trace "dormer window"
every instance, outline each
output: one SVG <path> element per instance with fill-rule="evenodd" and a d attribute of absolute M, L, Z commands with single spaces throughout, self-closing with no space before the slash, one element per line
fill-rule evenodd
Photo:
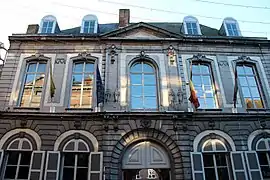
<path fill-rule="evenodd" d="M 184 33 L 190 35 L 201 35 L 201 31 L 200 26 L 198 21 L 195 17 L 189 16 L 188 16 L 184 18 L 184 22 L 183 25 L 184 29 Z"/>
<path fill-rule="evenodd" d="M 81 30 L 80 32 L 83 33 L 97 33 L 98 27 L 98 20 L 96 16 L 94 15 L 88 15 L 84 16 L 84 17 L 82 21 Z"/>
<path fill-rule="evenodd" d="M 235 19 L 231 18 L 225 18 L 223 22 L 223 27 L 224 25 L 225 31 L 227 36 L 241 36 L 241 34 L 238 22 Z"/>
<path fill-rule="evenodd" d="M 48 34 L 55 33 L 56 28 L 58 27 L 57 25 L 57 21 L 55 17 L 51 15 L 50 15 L 43 17 L 40 24 L 39 33 Z"/>

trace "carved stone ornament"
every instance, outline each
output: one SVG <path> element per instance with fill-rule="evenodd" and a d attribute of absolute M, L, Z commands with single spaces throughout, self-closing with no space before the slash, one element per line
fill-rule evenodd
<path fill-rule="evenodd" d="M 196 54 L 198 55 L 193 55 L 193 60 L 204 60 L 202 59 L 206 58 L 206 56 L 201 54 Z"/>
<path fill-rule="evenodd" d="M 81 127 L 81 121 L 80 120 L 76 120 L 75 119 L 74 124 L 75 129 L 80 129 Z"/>
<path fill-rule="evenodd" d="M 170 105 L 174 106 L 176 102 L 176 97 L 174 92 L 173 89 L 170 89 L 169 94 L 169 101 Z"/>
<path fill-rule="evenodd" d="M 114 93 L 114 102 L 119 102 L 120 94 L 119 90 L 117 88 Z"/>
<path fill-rule="evenodd" d="M 227 61 L 218 61 L 218 65 L 221 67 L 226 67 L 227 66 L 228 68 L 229 64 Z"/>
<path fill-rule="evenodd" d="M 111 99 L 112 95 L 110 89 L 107 89 L 105 93 L 105 102 L 111 102 Z"/>
<path fill-rule="evenodd" d="M 83 58 L 91 57 L 91 54 L 85 51 L 78 54 L 78 56 L 82 58 Z"/>
<path fill-rule="evenodd" d="M 168 49 L 168 53 L 167 54 L 169 62 L 173 63 L 176 62 L 176 56 L 175 51 L 172 45 L 170 45 Z"/>
<path fill-rule="evenodd" d="M 116 54 L 117 56 L 116 51 L 116 46 L 113 44 L 110 48 L 110 53 L 109 53 L 111 61 L 111 64 L 115 64 L 114 63 L 116 59 Z"/>
<path fill-rule="evenodd" d="M 66 59 L 62 58 L 58 58 L 55 60 L 55 64 L 66 64 Z"/>
<path fill-rule="evenodd" d="M 144 58 L 149 56 L 147 55 L 146 55 L 145 51 L 141 50 L 139 56 L 138 54 L 137 58 Z"/>
<path fill-rule="evenodd" d="M 150 128 L 151 126 L 152 121 L 150 120 L 148 120 L 144 118 L 145 119 L 140 120 L 140 123 L 141 127 L 146 128 Z"/>
<path fill-rule="evenodd" d="M 181 89 L 179 87 L 177 94 L 178 100 L 178 104 L 182 104 L 183 100 L 183 95 L 184 95 Z"/>
<path fill-rule="evenodd" d="M 239 55 L 238 60 L 248 61 L 251 60 L 250 57 L 243 55 L 241 56 L 240 57 Z"/>
<path fill-rule="evenodd" d="M 27 62 L 33 60 L 48 60 L 51 58 L 45 57 L 43 54 L 37 53 L 31 56 L 26 58 L 26 60 Z"/>

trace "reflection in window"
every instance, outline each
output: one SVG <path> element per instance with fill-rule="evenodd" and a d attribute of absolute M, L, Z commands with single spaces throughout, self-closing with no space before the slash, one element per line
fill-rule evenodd
<path fill-rule="evenodd" d="M 208 108 L 217 108 L 217 102 L 216 98 L 215 87 L 213 81 L 211 70 L 208 64 L 196 62 L 192 64 L 192 81 L 194 85 L 195 89 L 197 93 L 197 96 L 199 100 L 200 106 L 199 108 L 205 109 Z"/>
<path fill-rule="evenodd" d="M 91 108 L 92 106 L 92 100 L 94 77 L 94 63 L 86 62 L 79 62 L 73 64 L 72 80 L 72 84 L 70 100 L 70 107 L 73 108 Z"/>
<path fill-rule="evenodd" d="M 54 21 L 44 21 L 42 26 L 41 33 L 52 33 L 53 27 L 53 25 Z"/>
<path fill-rule="evenodd" d="M 210 180 L 228 180 L 232 179 L 231 176 L 231 170 L 229 164 L 230 159 L 229 154 L 226 147 L 222 141 L 216 139 L 212 139 L 207 141 L 206 141 L 203 146 L 203 161 L 204 165 L 205 179 Z"/>
<path fill-rule="evenodd" d="M 130 89 L 131 93 L 131 109 L 157 109 L 157 90 L 156 73 L 155 68 L 151 65 L 145 62 L 141 61 L 134 64 L 132 66 L 130 70 L 130 75 L 131 85 Z"/>
<path fill-rule="evenodd" d="M 263 178 L 270 178 L 270 138 L 265 138 L 267 139 L 262 139 L 257 142 L 257 146 L 256 149 L 258 156 L 261 170 Z"/>
<path fill-rule="evenodd" d="M 195 22 L 186 22 L 187 30 L 188 34 L 194 35 L 198 35 L 197 23 Z"/>
<path fill-rule="evenodd" d="M 33 63 L 28 63 L 26 69 L 21 96 L 20 101 L 20 106 L 23 107 L 39 107 L 40 105 L 44 83 L 45 74 L 46 68 L 46 63 L 42 62 L 31 62 Z"/>
<path fill-rule="evenodd" d="M 227 28 L 228 32 L 228 35 L 231 36 L 239 36 L 239 35 L 236 24 L 234 23 L 226 23 Z"/>
<path fill-rule="evenodd" d="M 253 67 L 248 65 L 242 64 L 237 64 L 237 73 L 240 85 L 245 103 L 247 108 L 264 108 L 264 107 L 261 96 L 259 90 L 256 74 L 256 73 Z"/>
<path fill-rule="evenodd" d="M 95 21 L 91 20 L 93 21 L 84 21 L 84 25 L 82 26 L 84 26 L 83 33 L 94 33 Z"/>

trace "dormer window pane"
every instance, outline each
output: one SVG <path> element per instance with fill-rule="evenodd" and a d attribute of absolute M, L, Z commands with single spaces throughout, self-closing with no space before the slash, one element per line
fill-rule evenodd
<path fill-rule="evenodd" d="M 41 33 L 52 33 L 53 25 L 53 21 L 44 21 L 43 24 Z"/>
<path fill-rule="evenodd" d="M 188 34 L 197 35 L 198 35 L 198 31 L 196 22 L 188 22 L 186 23 L 187 27 L 187 30 Z"/>
<path fill-rule="evenodd" d="M 95 21 L 84 21 L 84 29 L 83 33 L 94 33 Z"/>
<path fill-rule="evenodd" d="M 237 29 L 236 24 L 232 23 L 228 23 L 226 24 L 229 36 L 239 36 L 238 30 Z"/>

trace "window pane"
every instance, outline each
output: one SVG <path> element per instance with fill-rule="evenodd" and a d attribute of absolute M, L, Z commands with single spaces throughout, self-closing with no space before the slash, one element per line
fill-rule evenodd
<path fill-rule="evenodd" d="M 28 65 L 27 73 L 28 72 L 36 72 L 36 68 L 37 64 L 36 63 L 32 63 Z"/>
<path fill-rule="evenodd" d="M 209 76 L 203 76 L 203 84 L 206 85 L 211 85 L 212 84 L 211 81 L 211 77 Z"/>
<path fill-rule="evenodd" d="M 14 179 L 15 178 L 17 166 L 7 166 L 5 172 L 5 178 L 10 179 Z"/>
<path fill-rule="evenodd" d="M 28 178 L 29 168 L 30 167 L 26 167 L 22 166 L 24 167 L 19 167 L 18 179 L 27 179 Z"/>
<path fill-rule="evenodd" d="M 251 99 L 249 98 L 245 98 L 246 107 L 249 108 L 254 108 L 254 106 Z"/>
<path fill-rule="evenodd" d="M 87 176 L 88 172 L 88 169 L 86 168 L 78 168 L 77 171 L 76 180 L 87 180 L 88 178 L 88 174 Z"/>
<path fill-rule="evenodd" d="M 191 23 L 186 23 L 188 29 L 191 29 Z"/>
<path fill-rule="evenodd" d="M 201 85 L 202 84 L 201 79 L 201 78 L 202 77 L 193 75 L 192 77 L 192 81 L 194 85 Z"/>
<path fill-rule="evenodd" d="M 264 108 L 262 101 L 260 98 L 254 98 L 254 102 L 256 106 L 256 108 Z"/>
<path fill-rule="evenodd" d="M 238 77 L 239 81 L 241 86 L 248 86 L 247 82 L 246 77 Z"/>
<path fill-rule="evenodd" d="M 229 180 L 228 171 L 228 169 L 226 168 L 218 168 L 218 172 L 219 180 Z"/>
<path fill-rule="evenodd" d="M 245 72 L 247 75 L 253 75 L 253 72 L 252 67 L 244 66 Z"/>
<path fill-rule="evenodd" d="M 195 86 L 195 90 L 197 94 L 197 97 L 204 97 L 204 92 L 201 86 Z"/>
<path fill-rule="evenodd" d="M 270 169 L 269 165 L 267 166 L 261 166 L 262 177 L 263 176 L 265 178 L 270 178 Z"/>
<path fill-rule="evenodd" d="M 152 73 L 154 73 L 154 69 L 151 65 L 147 64 L 143 64 L 143 72 Z"/>
<path fill-rule="evenodd" d="M 83 83 L 84 87 L 91 87 L 93 83 L 93 80 L 94 78 L 92 74 L 85 74 L 84 79 L 84 85 Z"/>
<path fill-rule="evenodd" d="M 142 75 L 140 74 L 132 74 L 131 77 L 131 84 L 142 84 Z"/>
<path fill-rule="evenodd" d="M 227 166 L 226 159 L 226 155 L 223 153 L 219 153 L 221 154 L 215 154 L 216 162 L 217 166 Z"/>
<path fill-rule="evenodd" d="M 74 168 L 64 168 L 63 171 L 63 180 L 74 180 Z"/>
<path fill-rule="evenodd" d="M 131 88 L 131 92 L 132 96 L 138 96 L 138 97 L 142 96 L 142 86 L 132 86 Z"/>
<path fill-rule="evenodd" d="M 82 81 L 82 75 L 80 74 L 76 74 L 78 75 L 73 75 L 72 82 L 73 86 L 77 86 L 81 87 Z"/>
<path fill-rule="evenodd" d="M 94 72 L 94 64 L 92 63 L 86 63 L 85 66 L 85 72 Z"/>
<path fill-rule="evenodd" d="M 214 98 L 206 98 L 205 101 L 206 99 L 206 104 L 207 108 L 215 108 L 216 107 L 215 104 Z"/>
<path fill-rule="evenodd" d="M 216 180 L 215 170 L 212 168 L 205 168 L 205 179 L 208 180 Z"/>
<path fill-rule="evenodd" d="M 46 64 L 42 63 L 39 63 L 37 72 L 43 72 L 43 74 L 46 70 Z"/>
<path fill-rule="evenodd" d="M 244 74 L 244 70 L 243 66 L 237 66 L 237 74 L 240 75 L 244 75 L 245 73 Z"/>
<path fill-rule="evenodd" d="M 257 87 L 251 87 L 250 90 L 253 97 L 260 97 L 260 95 Z"/>
<path fill-rule="evenodd" d="M 210 74 L 209 67 L 206 65 L 200 65 L 201 73 L 204 74 Z"/>
<path fill-rule="evenodd" d="M 156 82 L 155 75 L 144 74 L 144 84 L 147 85 L 154 85 Z"/>
<path fill-rule="evenodd" d="M 198 65 L 192 65 L 192 74 L 200 74 L 200 70 Z"/>
<path fill-rule="evenodd" d="M 19 156 L 19 152 L 15 152 L 11 151 L 13 152 L 9 152 L 7 165 L 17 165 Z"/>
<path fill-rule="evenodd" d="M 20 165 L 30 165 L 31 158 L 31 154 L 33 153 L 29 152 L 21 152 L 21 158 Z"/>
<path fill-rule="evenodd" d="M 257 152 L 260 165 L 268 165 L 267 156 L 266 152 Z"/>
<path fill-rule="evenodd" d="M 144 96 L 156 96 L 156 87 L 154 86 L 144 86 Z"/>
<path fill-rule="evenodd" d="M 251 95 L 248 87 L 242 87 L 242 92 L 244 97 L 251 97 Z"/>
<path fill-rule="evenodd" d="M 157 108 L 157 101 L 156 97 L 145 97 L 144 100 L 144 107 L 148 109 L 148 108 L 151 109 Z"/>
<path fill-rule="evenodd" d="M 131 108 L 134 109 L 142 109 L 143 108 L 143 104 L 142 97 L 132 97 L 131 100 Z"/>
<path fill-rule="evenodd" d="M 73 71 L 76 72 L 83 72 L 83 67 L 84 63 L 77 63 L 73 65 L 75 66 L 74 67 Z"/>
<path fill-rule="evenodd" d="M 142 72 L 142 65 L 143 64 L 139 63 L 134 65 L 131 67 L 131 72 Z"/>
<path fill-rule="evenodd" d="M 75 153 L 65 153 L 64 156 L 64 166 L 74 166 L 75 164 Z"/>
<path fill-rule="evenodd" d="M 79 154 L 78 155 L 78 167 L 88 167 L 88 164 L 89 154 L 83 153 Z"/>
<path fill-rule="evenodd" d="M 248 82 L 249 86 L 257 86 L 257 85 L 256 81 L 254 77 L 247 77 Z"/>
<path fill-rule="evenodd" d="M 204 167 L 214 167 L 213 154 L 203 154 L 203 157 Z M 210 143 L 211 145 L 211 142 Z"/>

